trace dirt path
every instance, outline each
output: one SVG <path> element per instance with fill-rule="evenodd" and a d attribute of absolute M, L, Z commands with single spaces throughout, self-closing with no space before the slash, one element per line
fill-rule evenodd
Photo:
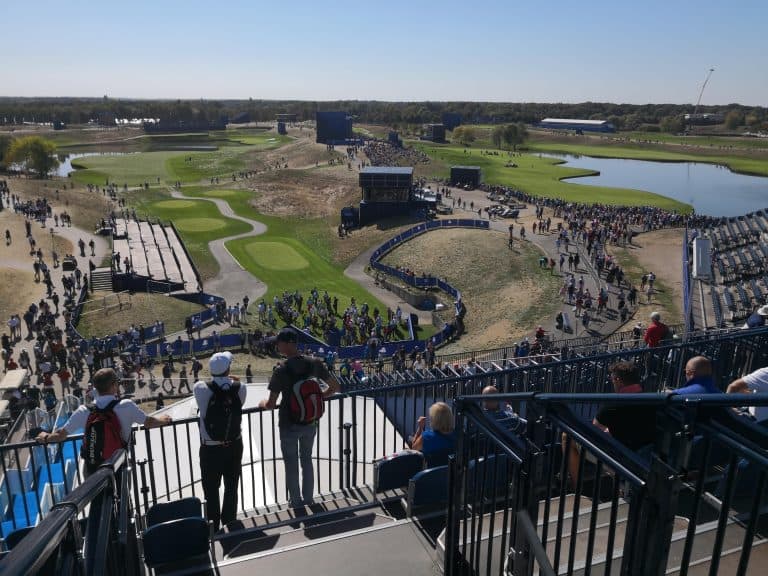
<path fill-rule="evenodd" d="M 49 268 L 54 288 L 61 298 L 60 312 L 64 301 L 62 280 L 64 273 L 61 266 L 53 268 L 50 248 L 52 235 L 57 246 L 71 246 L 70 253 L 76 258 L 79 269 L 90 276 L 89 261 L 93 261 L 98 266 L 102 259 L 111 253 L 111 244 L 106 238 L 81 229 L 75 226 L 69 227 L 55 226 L 54 218 L 49 218 L 43 223 L 33 222 L 32 232 L 44 254 L 44 260 Z M 4 223 L 12 222 L 22 230 L 14 236 L 12 246 L 5 246 L 4 240 L 2 246 L 2 269 L 5 273 L 10 270 L 19 270 L 22 276 L 14 275 L 12 288 L 16 295 L 23 294 L 23 298 L 18 299 L 20 307 L 12 312 L 22 315 L 30 304 L 38 301 L 45 296 L 44 284 L 34 282 L 31 274 L 33 258 L 29 253 L 29 247 L 23 230 L 24 224 L 23 215 L 4 210 L 2 218 Z M 34 359 L 34 340 L 22 339 L 13 346 L 13 357 L 17 359 L 22 350 L 26 350 L 30 357 Z M 87 247 L 85 257 L 81 257 L 76 245 L 81 238 L 87 245 L 92 239 L 95 244 L 95 255 L 91 256 Z M 59 314 L 56 319 L 56 326 L 65 331 L 66 327 L 63 314 Z M 22 335 L 27 337 L 26 327 L 22 324 Z M 58 214 L 60 206 L 53 204 L 54 212 Z M 7 318 L 2 318 L 4 330 Z M 59 257 L 63 259 L 64 253 L 59 251 Z M 8 184 L 13 190 L 13 181 Z M 57 387 L 57 394 L 62 392 Z M 54 380 L 59 387 L 58 379 Z"/>

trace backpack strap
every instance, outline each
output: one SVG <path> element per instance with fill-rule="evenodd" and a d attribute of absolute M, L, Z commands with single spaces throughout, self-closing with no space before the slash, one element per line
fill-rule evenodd
<path fill-rule="evenodd" d="M 97 412 L 102 413 L 106 412 L 113 411 L 114 407 L 120 402 L 120 399 L 114 399 L 103 408 L 99 408 L 95 403 L 87 405 L 88 410 L 92 412 Z"/>

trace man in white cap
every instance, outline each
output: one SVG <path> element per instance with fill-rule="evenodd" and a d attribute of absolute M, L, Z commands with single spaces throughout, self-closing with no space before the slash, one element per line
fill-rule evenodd
<path fill-rule="evenodd" d="M 209 368 L 212 378 L 210 382 L 199 380 L 194 387 L 194 395 L 199 411 L 199 427 L 201 440 L 200 459 L 202 485 L 206 501 L 207 518 L 212 522 L 214 530 L 235 520 L 237 511 L 237 489 L 242 466 L 243 445 L 241 431 L 242 407 L 246 398 L 247 389 L 236 379 L 229 376 L 232 357 L 231 352 L 220 352 L 212 355 L 209 361 Z M 224 483 L 224 499 L 220 506 L 219 489 L 222 479 Z"/>
<path fill-rule="evenodd" d="M 768 315 L 768 305 L 764 305 L 756 310 L 753 314 L 750 315 L 745 323 L 742 328 L 747 329 L 756 328 L 765 326 Z"/>

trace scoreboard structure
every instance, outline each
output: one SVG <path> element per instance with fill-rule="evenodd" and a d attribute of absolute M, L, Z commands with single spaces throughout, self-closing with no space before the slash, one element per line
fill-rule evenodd
<path fill-rule="evenodd" d="M 332 144 L 343 144 L 353 139 L 352 122 L 352 117 L 345 112 L 334 111 L 330 112 L 316 112 L 316 130 L 317 128 L 316 143 Z"/>

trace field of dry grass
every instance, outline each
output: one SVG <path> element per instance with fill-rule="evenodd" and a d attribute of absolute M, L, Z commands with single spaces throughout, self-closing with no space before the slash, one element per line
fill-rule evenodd
<path fill-rule="evenodd" d="M 156 294 L 136 293 L 131 298 L 131 306 L 118 310 L 110 310 L 107 314 L 103 310 L 103 297 L 113 292 L 100 292 L 96 291 L 85 304 L 82 316 L 77 330 L 85 337 L 95 336 L 101 337 L 107 334 L 114 334 L 116 330 L 128 328 L 131 324 L 148 326 L 158 320 L 165 322 L 166 332 L 168 334 L 184 329 L 184 317 L 203 309 L 200 305 L 187 302 L 170 297 Z"/>
<path fill-rule="evenodd" d="M 503 345 L 530 332 L 540 320 L 554 314 L 561 304 L 557 296 L 560 278 L 538 268 L 539 252 L 528 243 L 516 243 L 514 250 L 508 248 L 506 235 L 499 232 L 457 229 L 434 231 L 417 237 L 384 258 L 384 263 L 409 268 L 417 274 L 426 273 L 445 278 L 460 290 L 467 309 L 466 325 L 467 331 L 460 341 L 446 347 L 445 352 L 486 348 Z"/>

